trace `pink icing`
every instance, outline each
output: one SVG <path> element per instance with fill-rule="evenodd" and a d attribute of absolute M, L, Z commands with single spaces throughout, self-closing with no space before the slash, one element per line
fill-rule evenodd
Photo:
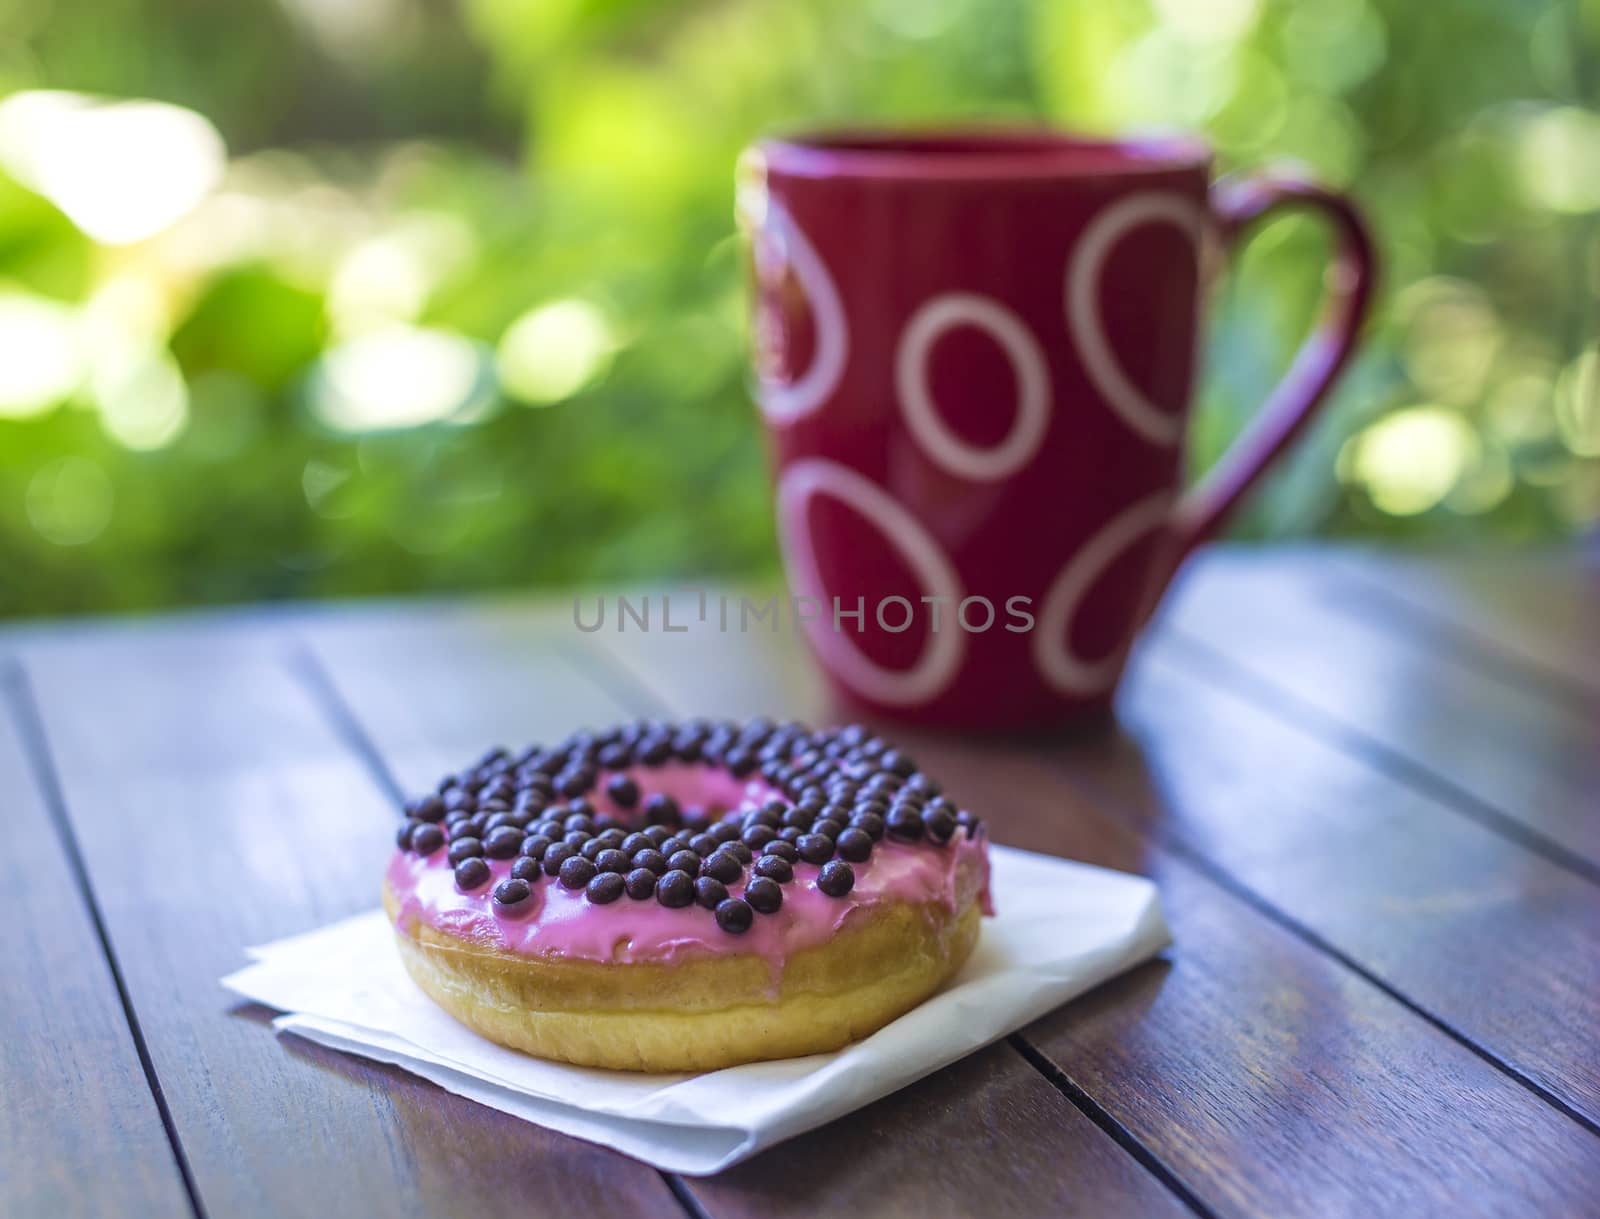
<path fill-rule="evenodd" d="M 857 881 L 845 898 L 829 897 L 816 887 L 819 866 L 797 862 L 794 881 L 783 885 L 784 903 L 775 914 L 758 914 L 750 931 L 738 936 L 720 930 L 710 910 L 694 905 L 675 909 L 624 897 L 601 907 L 547 877 L 537 882 L 526 909 L 513 916 L 494 910 L 492 888 L 508 876 L 513 860 L 489 860 L 492 880 L 472 893 L 460 893 L 443 849 L 425 858 L 398 850 L 388 866 L 387 881 L 398 903 L 397 924 L 405 928 L 417 921 L 474 943 L 527 956 L 556 956 L 598 961 L 669 963 L 693 955 L 759 954 L 777 971 L 790 954 L 824 943 L 857 912 L 883 902 L 933 903 L 950 910 L 976 895 L 985 913 L 992 913 L 985 837 L 969 838 L 963 830 L 945 847 L 879 841 L 867 863 L 852 865 Z M 743 783 L 720 768 L 674 761 L 659 767 L 627 770 L 644 793 L 668 792 L 684 807 L 742 808 L 756 805 L 777 793 L 760 778 Z M 604 795 L 604 773 L 590 801 L 599 812 L 628 816 Z M 740 896 L 750 876 L 748 867 L 729 893 Z"/>

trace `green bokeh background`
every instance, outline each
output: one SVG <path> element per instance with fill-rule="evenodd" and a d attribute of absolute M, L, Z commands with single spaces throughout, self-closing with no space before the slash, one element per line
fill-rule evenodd
<path fill-rule="evenodd" d="M 0 615 L 36 615 L 234 601 L 751 572 L 775 567 L 766 468 L 746 382 L 741 270 L 732 217 L 731 165 L 743 144 L 774 127 L 863 121 L 1040 120 L 1103 133 L 1156 126 L 1203 129 L 1226 170 L 1291 157 L 1359 196 L 1379 232 L 1387 269 L 1371 342 L 1323 421 L 1235 525 L 1240 537 L 1344 536 L 1525 541 L 1573 536 L 1600 519 L 1600 381 L 1594 357 L 1600 250 L 1600 2 L 1368 0 L 458 0 L 0 0 L 0 89 L 13 100 L 43 88 L 166 101 L 205 115 L 227 144 L 221 184 L 173 225 L 134 243 L 95 242 L 49 199 L 0 169 L 0 359 L 26 360 L 30 334 L 6 319 L 43 317 L 73 340 L 77 373 L 44 400 L 0 402 Z M 1326 244 L 1313 224 L 1290 218 L 1260 231 L 1218 296 L 1193 461 L 1204 468 L 1249 417 L 1312 316 Z M 356 424 L 325 404 L 343 351 L 375 334 L 445 349 L 462 389 L 420 423 L 394 427 L 380 398 Z M 562 392 L 518 396 L 504 338 L 517 319 L 554 303 L 603 327 Z"/>

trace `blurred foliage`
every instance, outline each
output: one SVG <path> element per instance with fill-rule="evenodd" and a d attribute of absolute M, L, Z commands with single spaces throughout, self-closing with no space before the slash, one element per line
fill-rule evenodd
<path fill-rule="evenodd" d="M 0 614 L 736 571 L 773 563 L 766 471 L 746 385 L 740 266 L 731 217 L 731 165 L 743 144 L 772 128 L 869 120 L 1032 119 L 1098 131 L 1177 125 L 1207 132 L 1225 170 L 1290 156 L 1360 196 L 1379 230 L 1387 272 L 1373 339 L 1330 413 L 1237 525 L 1242 535 L 1559 538 L 1600 519 L 1600 387 L 1594 306 L 1600 283 L 1600 1 L 1391 0 L 462 0 L 455 6 L 418 0 L 0 0 L 0 290 Z M 1194 458 L 1204 467 L 1247 420 L 1312 317 L 1325 245 L 1314 224 L 1286 218 L 1254 235 L 1218 300 Z M 184 106 L 82 109 L 47 89 Z"/>

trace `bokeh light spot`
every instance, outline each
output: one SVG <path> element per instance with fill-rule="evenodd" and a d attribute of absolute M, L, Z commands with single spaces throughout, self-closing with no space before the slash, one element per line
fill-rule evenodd
<path fill-rule="evenodd" d="M 871 11 L 873 18 L 886 29 L 902 38 L 915 40 L 930 39 L 944 32 L 953 24 L 962 6 L 962 0 L 873 0 Z"/>
<path fill-rule="evenodd" d="M 1542 445 L 1553 437 L 1555 426 L 1550 407 L 1552 391 L 1551 375 L 1544 369 L 1528 369 L 1505 377 L 1499 381 L 1486 403 L 1486 422 L 1490 433 L 1501 442 L 1514 447 L 1529 447 Z"/>
<path fill-rule="evenodd" d="M 355 508 L 349 504 L 340 505 L 337 501 L 337 494 L 351 479 L 351 470 L 313 457 L 305 463 L 302 474 L 302 489 L 309 507 L 321 516 L 332 519 L 351 516 Z"/>
<path fill-rule="evenodd" d="M 1525 196 L 1538 205 L 1557 212 L 1580 213 L 1600 209 L 1600 115 L 1575 107 L 1560 107 L 1544 111 L 1526 123 L 1518 146 L 1520 183 Z"/>
<path fill-rule="evenodd" d="M 21 418 L 41 413 L 72 393 L 82 376 L 73 310 L 56 302 L 23 293 L 0 293 L 0 418 Z"/>
<path fill-rule="evenodd" d="M 341 260 L 329 285 L 327 306 L 336 330 L 342 334 L 396 321 L 411 321 L 417 318 L 426 302 L 429 290 L 428 275 L 415 254 L 402 243 L 390 237 L 377 237 L 358 245 Z"/>
<path fill-rule="evenodd" d="M 1462 406 L 1477 399 L 1503 342 L 1503 329 L 1485 293 L 1463 280 L 1433 276 L 1408 287 L 1397 302 L 1397 312 L 1407 323 L 1404 356 L 1407 373 L 1420 390 L 1433 400 Z"/>
<path fill-rule="evenodd" d="M 1236 155 L 1252 154 L 1268 145 L 1281 129 L 1287 116 L 1289 91 L 1281 72 L 1271 59 L 1242 47 L 1233 57 L 1236 82 L 1230 99 L 1218 110 L 1209 127 L 1209 133 L 1219 146 Z"/>
<path fill-rule="evenodd" d="M 347 340 L 326 353 L 313 377 L 311 400 L 313 411 L 322 422 L 339 431 L 352 432 L 406 428 L 444 420 L 473 405 L 484 393 L 483 358 L 477 345 L 460 334 L 417 327 L 395 325 Z"/>
<path fill-rule="evenodd" d="M 1289 105 L 1283 124 L 1270 145 L 1274 151 L 1304 160 L 1329 182 L 1339 186 L 1349 182 L 1363 161 L 1365 139 L 1363 128 L 1349 108 L 1336 98 L 1304 93 L 1295 96 Z"/>
<path fill-rule="evenodd" d="M 226 160 L 225 146 L 215 127 L 199 113 L 174 105 L 144 100 L 121 101 L 61 91 L 27 91 L 0 102 L 0 164 L 18 180 L 54 203 L 87 237 L 111 246 L 136 242 L 161 232 L 196 207 L 220 181 Z"/>
<path fill-rule="evenodd" d="M 282 6 L 314 33 L 317 40 L 322 46 L 339 56 L 361 61 L 380 57 L 408 14 L 400 0 L 281 0 Z"/>
<path fill-rule="evenodd" d="M 1251 32 L 1258 20 L 1260 8 L 1259 0 L 1155 0 L 1154 7 L 1162 23 L 1192 42 L 1233 42 L 1241 39 Z"/>
<path fill-rule="evenodd" d="M 30 524 L 46 540 L 60 546 L 76 546 L 91 542 L 103 532 L 111 520 L 114 503 L 114 492 L 110 480 L 96 462 L 77 456 L 69 456 L 54 460 L 41 468 L 30 481 L 25 496 L 25 508 Z"/>
<path fill-rule="evenodd" d="M 735 175 L 735 219 L 742 233 L 748 234 L 761 230 L 766 223 L 769 201 L 766 159 L 760 148 L 751 148 L 742 153 L 737 161 Z"/>
<path fill-rule="evenodd" d="M 338 261 L 327 288 L 327 307 L 336 334 L 343 337 L 398 322 L 412 322 L 419 318 L 440 284 L 472 264 L 477 255 L 477 242 L 471 230 L 460 219 L 438 211 L 412 212 L 382 232 L 355 243 Z"/>
<path fill-rule="evenodd" d="M 1447 495 L 1444 503 L 1449 510 L 1465 515 L 1479 515 L 1493 510 L 1511 493 L 1515 480 L 1510 461 L 1504 450 L 1497 447 L 1483 447 L 1478 452 L 1476 461 L 1464 473 Z"/>
<path fill-rule="evenodd" d="M 1164 127 L 1173 124 L 1200 125 L 1219 112 L 1235 90 L 1237 65 L 1227 46 L 1193 44 L 1166 27 L 1158 26 L 1127 46 L 1111 63 L 1107 72 L 1107 85 L 1115 108 L 1124 121 Z"/>
<path fill-rule="evenodd" d="M 1600 357 L 1592 346 L 1570 363 L 1557 380 L 1555 394 L 1556 422 L 1564 444 L 1574 455 L 1582 457 L 1600 457 Z"/>
<path fill-rule="evenodd" d="M 1480 441 L 1469 423 L 1456 412 L 1441 406 L 1428 404 L 1402 408 L 1373 423 L 1345 443 L 1339 457 L 1339 471 L 1344 481 L 1360 486 L 1379 510 L 1393 516 L 1413 516 L 1433 508 L 1445 498 L 1479 454 Z"/>
<path fill-rule="evenodd" d="M 522 315 L 506 330 L 499 345 L 497 362 L 500 379 L 507 393 L 530 404 L 548 404 L 568 398 L 594 379 L 604 368 L 617 344 L 607 317 L 593 304 L 577 299 L 566 299 L 539 306 Z"/>
<path fill-rule="evenodd" d="M 189 419 L 188 387 L 176 362 L 167 349 L 126 336 L 119 341 L 106 339 L 96 344 L 90 378 L 91 392 L 106 433 L 125 448 L 136 450 L 155 450 L 170 444 L 181 432 Z"/>
<path fill-rule="evenodd" d="M 1387 56 L 1387 37 L 1382 19 L 1365 0 L 1320 0 L 1313 4 L 1293 5 L 1284 15 L 1280 36 L 1286 64 L 1299 84 L 1330 92 L 1344 92 L 1366 80 L 1382 66 Z"/>

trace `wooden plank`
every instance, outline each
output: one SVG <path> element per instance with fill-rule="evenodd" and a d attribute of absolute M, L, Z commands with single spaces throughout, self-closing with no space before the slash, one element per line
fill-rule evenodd
<path fill-rule="evenodd" d="M 1075 747 L 1061 759 L 1066 774 L 1089 783 L 1154 834 L 1186 845 L 1271 906 L 1578 1112 L 1600 1124 L 1600 888 L 1294 726 L 1150 650 L 1123 696 L 1121 710 L 1131 738 L 1119 749 Z"/>
<path fill-rule="evenodd" d="M 1086 778 L 1141 774 L 1138 749 L 1118 734 L 1081 740 L 1069 756 L 1056 741 L 977 741 L 884 727 L 960 800 L 987 816 L 998 841 L 1152 875 L 1159 881 L 1177 942 L 1169 961 L 1151 964 L 1028 1029 L 1028 1039 L 1217 1214 L 1444 1213 L 1578 1213 L 1600 1186 L 1600 1139 L 1420 1014 L 1233 891 L 1233 883 L 1161 845 L 1157 824 L 1106 816 L 1102 798 L 1085 798 Z M 762 676 L 794 671 L 798 644 L 781 636 L 680 634 L 595 636 L 642 682 L 684 714 L 790 713 L 823 720 L 844 714 L 824 700 L 789 703 L 784 688 L 761 689 Z M 1253 749 L 1241 763 L 1239 744 L 1220 732 L 1206 747 L 1235 764 L 1232 783 L 1195 791 L 1195 803 L 1219 818 L 1258 788 L 1273 756 Z M 1497 932 L 1488 916 L 1453 953 L 1459 962 Z M 1352 891 L 1348 919 L 1384 929 L 1383 911 L 1362 910 L 1363 895 Z M 1501 984 L 1487 969 L 1477 976 L 1485 995 Z M 1319 844 L 1307 833 L 1298 848 L 1314 856 Z M 1180 739 L 1190 730 L 1181 722 L 1162 729 Z M 1256 808 L 1253 825 L 1276 812 Z M 1285 885 L 1285 904 L 1301 900 Z"/>
<path fill-rule="evenodd" d="M 1037 1022 L 1026 1036 L 1219 1214 L 1438 1213 L 1515 1213 L 1570 1210 L 1600 1182 L 1600 1142 L 1380 989 L 1317 950 L 1148 836 L 1124 833 L 1077 789 L 1060 786 L 1061 764 L 1039 747 L 949 742 L 899 733 L 963 804 L 987 810 L 998 837 L 1018 845 L 1144 872 L 1158 880 L 1176 941 L 1168 956 Z"/>
<path fill-rule="evenodd" d="M 1298 559 L 1249 552 L 1208 557 L 1181 586 L 1166 614 L 1156 649 L 1178 661 L 1204 666 L 1206 648 L 1226 661 L 1209 665 L 1218 681 L 1234 685 L 1279 713 L 1339 740 L 1379 768 L 1438 793 L 1445 803 L 1600 883 L 1600 708 L 1549 697 L 1535 685 L 1480 666 L 1431 626 L 1358 603 L 1338 570 L 1313 551 Z M 1202 645 L 1200 650 L 1162 647 L 1173 636 Z M 1548 601 L 1539 583 L 1530 583 L 1529 601 Z"/>
<path fill-rule="evenodd" d="M 1175 1196 L 1162 1190 L 1131 1156 L 1122 1153 L 1012 1048 L 997 1044 L 860 1111 L 764 1153 L 712 1179 L 692 1182 L 695 1194 L 711 1215 L 806 1219 L 818 1215 L 873 1215 L 884 1219 L 973 1214 L 993 1217 L 1189 1215 Z M 1076 1148 L 1068 1164 L 1059 1163 L 1064 1144 Z"/>
<path fill-rule="evenodd" d="M 349 725 L 379 751 L 375 761 L 409 793 L 430 790 L 445 773 L 461 769 L 496 744 L 512 747 L 562 737 L 580 725 L 597 727 L 629 715 L 607 689 L 576 668 L 557 638 L 524 629 L 526 615 L 515 607 L 457 605 L 421 608 L 415 613 L 364 619 L 323 620 L 301 633 L 311 655 L 331 676 L 357 722 Z"/>
<path fill-rule="evenodd" d="M 1590 700 L 1600 697 L 1600 548 L 1592 545 L 1528 551 L 1510 550 L 1485 554 L 1446 556 L 1335 550 L 1331 568 L 1360 580 L 1362 597 L 1383 607 L 1408 609 L 1422 628 L 1449 635 L 1452 642 L 1488 660 L 1507 659 L 1539 685 Z"/>
<path fill-rule="evenodd" d="M 682 1210 L 659 1175 L 616 1154 L 511 1120 L 395 1070 L 270 1034 L 257 1007 L 230 1008 L 217 977 L 243 962 L 243 948 L 372 907 L 395 825 L 393 807 L 286 667 L 281 646 L 266 638 L 151 639 L 120 633 L 103 644 L 90 639 L 32 649 L 27 657 L 70 818 L 202 1202 L 211 1214 L 286 1215 L 565 1214 L 576 1196 L 607 1212 L 676 1215 Z"/>
<path fill-rule="evenodd" d="M 0 678 L 0 788 L 6 792 L 6 848 L 0 851 L 0 892 L 5 894 L 9 927 L 0 962 L 0 995 L 5 995 L 0 1059 L 0 1189 L 0 1213 L 11 1215 L 82 1215 L 169 1216 L 191 1213 L 190 1201 L 89 910 L 30 768 L 15 711 L 17 685 L 8 666 Z"/>
<path fill-rule="evenodd" d="M 997 1046 L 825 1129 L 776 1148 L 715 1181 L 687 1180 L 682 1183 L 711 1215 L 905 1214 L 1186 1214 L 1178 1200 L 1010 1049 Z M 408 788 L 423 789 L 496 743 L 515 747 L 534 739 L 558 737 L 584 723 L 596 726 L 662 710 L 652 698 L 618 695 L 573 663 L 574 652 L 555 615 L 513 609 L 423 614 L 412 624 L 334 626 L 314 631 L 312 646 L 334 689 L 381 758 Z"/>

